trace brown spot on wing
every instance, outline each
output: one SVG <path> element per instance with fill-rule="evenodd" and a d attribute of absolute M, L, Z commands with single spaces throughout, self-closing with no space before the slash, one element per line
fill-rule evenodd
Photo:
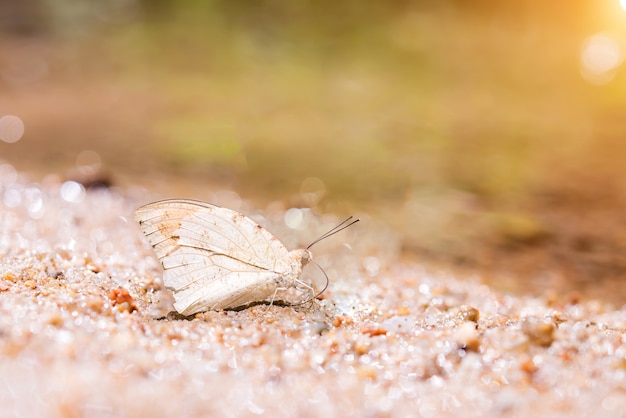
<path fill-rule="evenodd" d="M 159 232 L 165 237 L 174 239 L 174 237 L 177 241 L 179 238 L 178 236 L 174 236 L 174 232 L 180 229 L 182 223 L 178 222 L 163 222 L 158 225 Z"/>

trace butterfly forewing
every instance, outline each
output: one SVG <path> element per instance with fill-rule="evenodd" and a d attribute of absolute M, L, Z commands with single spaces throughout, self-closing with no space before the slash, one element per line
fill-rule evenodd
<path fill-rule="evenodd" d="M 235 211 L 201 202 L 189 200 L 168 200 L 150 204 L 138 209 L 134 215 L 164 268 L 164 285 L 174 291 L 177 312 L 190 314 L 204 309 L 234 307 L 271 296 L 276 286 L 275 279 L 285 272 L 289 252 L 275 237 L 252 220 Z"/>
<path fill-rule="evenodd" d="M 273 269 L 277 260 L 285 258 L 288 252 L 282 243 L 254 221 L 235 211 L 201 202 L 189 200 L 166 200 L 146 205 L 136 211 L 136 218 L 160 260 L 178 246 L 201 248 L 218 253 L 231 255 L 244 262 L 269 269 Z"/>

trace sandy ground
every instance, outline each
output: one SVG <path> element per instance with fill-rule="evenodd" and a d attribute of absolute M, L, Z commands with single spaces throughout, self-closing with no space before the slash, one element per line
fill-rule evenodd
<path fill-rule="evenodd" d="M 38 185 L 27 181 L 7 165 L 0 165 L 0 417 L 247 416 L 390 416 L 394 417 L 467 416 L 626 416 L 626 308 L 617 310 L 598 302 L 562 304 L 554 300 L 506 295 L 481 283 L 479 278 L 459 278 L 444 271 L 430 271 L 416 262 L 398 260 L 396 238 L 365 215 L 361 223 L 315 247 L 314 255 L 332 279 L 328 291 L 311 306 L 292 307 L 259 305 L 245 310 L 208 312 L 185 320 L 171 313 L 171 295 L 162 287 L 160 266 L 132 218 L 133 209 L 158 197 L 137 189 L 105 189 L 85 191 L 81 185 L 51 176 Z M 337 221 L 334 217 L 304 213 L 305 226 L 297 231 L 286 227 L 279 203 L 257 213 L 230 193 L 215 193 L 214 201 L 253 216 L 291 248 L 304 245 Z"/>

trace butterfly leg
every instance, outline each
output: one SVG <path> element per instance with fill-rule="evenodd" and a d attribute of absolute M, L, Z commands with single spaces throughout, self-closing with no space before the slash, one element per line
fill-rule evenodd
<path fill-rule="evenodd" d="M 302 291 L 303 293 L 308 292 L 310 292 L 311 296 L 309 297 L 305 303 L 315 298 L 315 291 L 312 285 L 299 279 L 296 279 L 296 284 L 301 286 L 303 288 Z"/>
<path fill-rule="evenodd" d="M 329 280 L 328 276 L 322 267 L 318 263 L 314 263 L 320 270 L 323 274 L 326 279 L 326 283 L 322 290 L 316 293 L 314 287 L 310 284 L 299 279 L 295 279 L 296 285 L 299 285 L 311 293 L 311 297 L 304 301 L 297 304 L 298 305 L 304 304 L 310 302 L 312 302 L 323 293 L 324 293 L 327 288 L 329 284 Z M 303 292 L 305 291 L 301 289 Z"/>
<path fill-rule="evenodd" d="M 266 313 L 271 308 L 273 304 L 276 299 L 276 296 L 279 291 L 285 291 L 289 289 L 290 288 L 284 287 L 276 287 L 270 300 L 270 302 L 265 311 Z"/>

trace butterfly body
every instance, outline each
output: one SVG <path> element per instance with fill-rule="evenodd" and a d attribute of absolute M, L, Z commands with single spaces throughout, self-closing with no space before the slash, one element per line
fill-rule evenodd
<path fill-rule="evenodd" d="M 179 313 L 186 315 L 212 309 L 236 308 L 253 302 L 271 300 L 275 297 L 277 291 L 295 287 L 304 267 L 312 260 L 312 254 L 306 249 L 288 251 L 283 244 L 270 233 L 251 219 L 235 211 L 202 202 L 190 200 L 164 200 L 141 207 L 135 213 L 135 217 L 155 252 L 164 269 L 164 285 L 173 292 L 175 301 L 174 306 Z"/>

